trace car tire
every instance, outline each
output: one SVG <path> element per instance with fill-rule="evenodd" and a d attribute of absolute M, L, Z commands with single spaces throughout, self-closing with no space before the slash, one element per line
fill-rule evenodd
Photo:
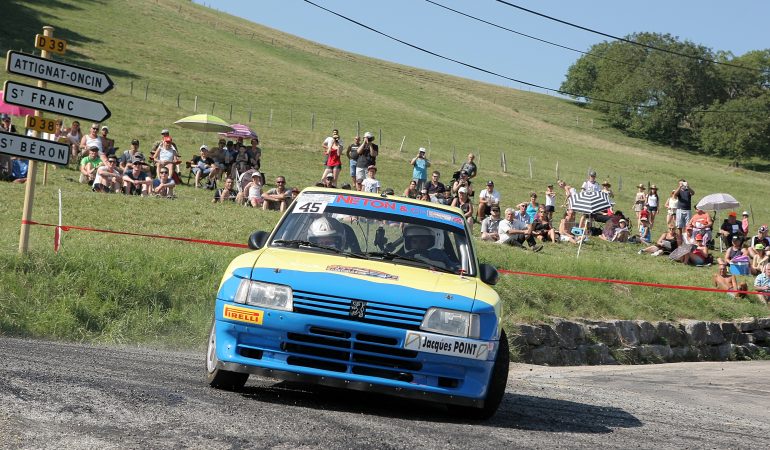
<path fill-rule="evenodd" d="M 224 390 L 233 391 L 243 388 L 250 374 L 228 371 L 217 367 L 219 361 L 216 354 L 216 334 L 215 329 L 216 325 L 216 321 L 212 321 L 212 324 L 208 342 L 206 358 L 206 369 L 207 381 L 211 387 Z"/>
<path fill-rule="evenodd" d="M 480 420 L 485 420 L 491 418 L 497 410 L 504 396 L 507 382 L 510 360 L 509 346 L 506 334 L 503 329 L 500 336 L 499 347 L 496 360 L 491 373 L 489 384 L 483 407 L 479 408 L 466 406 L 449 405 L 449 409 L 452 414 L 461 419 Z"/>

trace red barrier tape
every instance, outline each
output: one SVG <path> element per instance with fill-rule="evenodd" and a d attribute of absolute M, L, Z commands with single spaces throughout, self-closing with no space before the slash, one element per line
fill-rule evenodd
<path fill-rule="evenodd" d="M 753 291 L 736 291 L 694 286 L 686 286 L 633 281 L 574 276 L 554 274 L 549 274 L 519 271 L 513 271 L 505 269 L 498 269 L 499 274 L 512 275 L 520 275 L 569 280 L 642 286 L 669 289 L 700 291 L 721 293 L 760 294 L 765 293 Z M 124 235 L 166 239 L 187 242 L 197 243 L 220 246 L 240 248 L 248 248 L 248 245 L 244 244 L 198 239 L 185 238 L 151 234 L 146 234 L 108 230 L 87 227 L 69 226 L 41 223 L 30 221 L 22 220 L 22 224 L 34 225 L 59 228 L 63 231 L 78 230 Z"/>

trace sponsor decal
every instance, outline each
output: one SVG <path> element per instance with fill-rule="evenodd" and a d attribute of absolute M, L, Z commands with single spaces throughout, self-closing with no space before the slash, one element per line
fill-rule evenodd
<path fill-rule="evenodd" d="M 451 225 L 458 228 L 464 228 L 464 220 L 460 215 L 422 206 L 382 199 L 362 197 L 346 194 L 337 194 L 333 201 L 327 202 L 331 205 L 342 208 L 371 210 L 400 215 L 405 215 L 422 218 Z"/>
<path fill-rule="evenodd" d="M 403 348 L 422 352 L 446 355 L 479 360 L 487 360 L 494 350 L 494 343 L 461 338 L 409 331 L 406 335 Z"/>
<path fill-rule="evenodd" d="M 261 310 L 246 308 L 229 305 L 224 305 L 223 315 L 225 319 L 250 323 L 258 325 L 262 325 L 263 322 L 264 312 Z"/>
<path fill-rule="evenodd" d="M 372 277 L 391 280 L 397 280 L 400 278 L 398 276 L 379 271 L 364 268 L 347 266 L 335 265 L 330 265 L 326 267 L 327 272 L 328 271 L 352 274 Z"/>

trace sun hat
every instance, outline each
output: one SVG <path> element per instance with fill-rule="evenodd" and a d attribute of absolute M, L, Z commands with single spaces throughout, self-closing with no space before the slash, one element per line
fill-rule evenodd
<path fill-rule="evenodd" d="M 637 188 L 644 189 L 645 187 L 644 185 L 640 183 L 637 187 Z"/>
<path fill-rule="evenodd" d="M 764 250 L 765 246 L 763 244 L 759 243 L 754 246 L 755 250 Z"/>

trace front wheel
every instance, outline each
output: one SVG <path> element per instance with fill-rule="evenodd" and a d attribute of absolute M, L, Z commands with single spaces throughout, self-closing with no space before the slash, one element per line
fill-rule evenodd
<path fill-rule="evenodd" d="M 499 347 L 496 360 L 492 370 L 486 396 L 484 402 L 484 406 L 480 408 L 465 406 L 449 405 L 450 411 L 455 415 L 460 418 L 475 420 L 485 420 L 491 418 L 497 410 L 504 396 L 507 382 L 510 360 L 509 346 L 506 334 L 503 329 L 500 336 Z"/>
<path fill-rule="evenodd" d="M 216 332 L 215 330 L 216 322 L 215 319 L 212 323 L 208 344 L 206 361 L 207 381 L 211 387 L 230 391 L 239 390 L 244 386 L 248 378 L 248 374 L 229 371 L 221 369 L 217 367 L 219 361 L 216 355 Z"/>

